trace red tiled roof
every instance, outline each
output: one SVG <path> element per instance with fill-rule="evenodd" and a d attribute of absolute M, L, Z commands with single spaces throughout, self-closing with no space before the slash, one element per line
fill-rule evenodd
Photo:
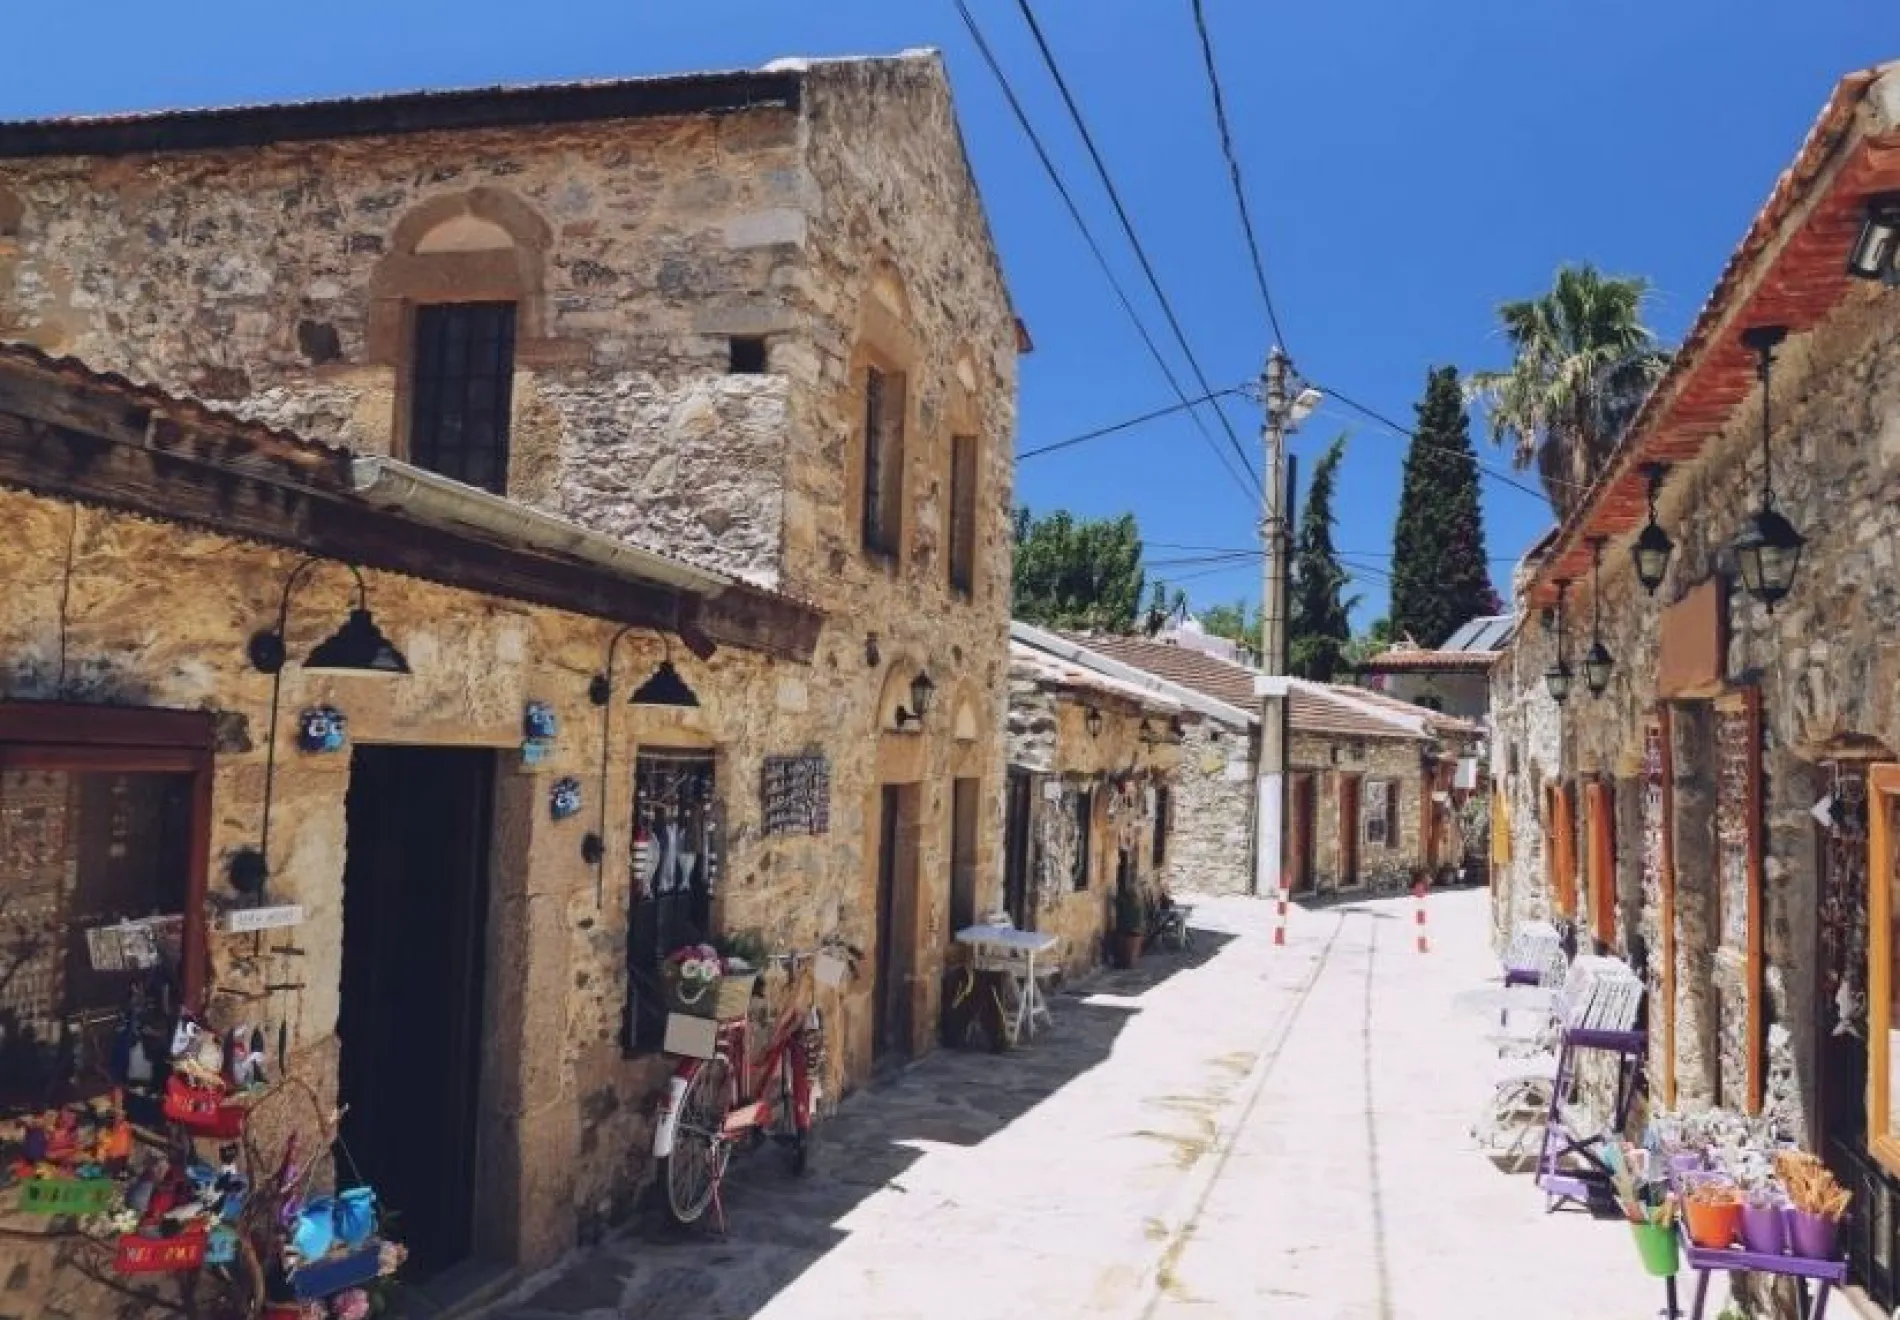
<path fill-rule="evenodd" d="M 1291 692 L 1288 721 L 1296 732 L 1359 739 L 1384 738 L 1420 739 L 1424 736 L 1399 720 L 1423 720 L 1428 729 L 1476 733 L 1476 726 L 1391 698 L 1352 689 L 1339 689 L 1336 695 L 1322 685 L 1296 683 Z M 1255 671 L 1191 648 L 1137 637 L 1087 633 L 1064 633 L 1068 641 L 1251 714 L 1258 710 L 1259 699 L 1254 695 Z M 1388 709 L 1395 718 L 1385 718 L 1369 707 Z"/>
<path fill-rule="evenodd" d="M 1451 651 L 1416 649 L 1389 650 L 1357 665 L 1359 671 L 1372 673 L 1404 671 L 1441 671 L 1482 672 L 1489 669 L 1501 653 L 1494 651 Z"/>
<path fill-rule="evenodd" d="M 1861 120 L 1868 89 L 1884 77 L 1900 77 L 1900 62 L 1850 74 L 1840 81 L 1790 166 L 1786 169 L 1730 259 L 1675 357 L 1630 424 L 1584 502 L 1568 517 L 1525 594 L 1530 607 L 1554 604 L 1556 580 L 1583 581 L 1590 575 L 1590 539 L 1598 534 L 1615 540 L 1641 524 L 1647 516 L 1647 485 L 1641 468 L 1649 462 L 1683 463 L 1695 459 L 1723 433 L 1731 414 L 1755 389 L 1754 356 L 1739 340 L 1739 329 L 1751 324 L 1778 324 L 1797 334 L 1812 329 L 1841 303 L 1854 283 L 1845 265 L 1870 195 L 1900 189 L 1900 132 L 1866 133 Z"/>
<path fill-rule="evenodd" d="M 1482 732 L 1481 726 L 1470 721 L 1406 701 L 1386 693 L 1364 688 L 1333 685 L 1344 693 L 1374 705 L 1392 710 L 1396 713 L 1423 720 L 1437 734 L 1451 734 L 1474 736 Z"/>

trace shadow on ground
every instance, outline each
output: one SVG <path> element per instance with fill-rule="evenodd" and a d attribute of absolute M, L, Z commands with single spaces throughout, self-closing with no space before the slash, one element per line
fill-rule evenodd
<path fill-rule="evenodd" d="M 905 1194 L 904 1176 L 932 1145 L 976 1147 L 1105 1059 L 1138 1005 L 1098 1002 L 1096 996 L 1137 999 L 1165 981 L 1209 962 L 1233 936 L 1196 929 L 1192 949 L 1149 952 L 1133 969 L 1101 972 L 1052 995 L 1053 1025 L 1013 1052 L 941 1050 L 848 1096 L 820 1126 L 812 1171 L 802 1178 L 791 1177 L 778 1150 L 768 1146 L 736 1160 L 726 1182 L 727 1237 L 674 1228 L 653 1210 L 619 1238 L 579 1254 L 561 1270 L 486 1313 L 489 1320 L 551 1320 L 608 1315 L 634 1320 L 691 1315 L 697 1320 L 747 1320 L 849 1235 L 840 1224 L 874 1194 Z"/>

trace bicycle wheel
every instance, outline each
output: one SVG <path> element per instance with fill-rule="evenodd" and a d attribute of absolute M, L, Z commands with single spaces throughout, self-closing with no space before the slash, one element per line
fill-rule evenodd
<path fill-rule="evenodd" d="M 814 1134 L 811 1116 L 802 1114 L 798 1105 L 795 1069 L 801 1071 L 808 1066 L 805 1043 L 802 1036 L 789 1045 L 787 1059 L 779 1071 L 780 1094 L 777 1119 L 782 1128 L 789 1170 L 795 1176 L 802 1176 L 808 1171 Z"/>
<path fill-rule="evenodd" d="M 730 1067 L 723 1054 L 704 1061 L 694 1074 L 681 1097 L 672 1153 L 659 1161 L 658 1177 L 665 1189 L 668 1212 L 676 1223 L 688 1227 L 703 1216 L 723 1175 L 729 1145 L 721 1134 L 726 1117 Z"/>

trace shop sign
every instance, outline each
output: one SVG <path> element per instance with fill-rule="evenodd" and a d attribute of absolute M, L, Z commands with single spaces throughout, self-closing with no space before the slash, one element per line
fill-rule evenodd
<path fill-rule="evenodd" d="M 298 904 L 235 909 L 224 916 L 223 928 L 228 934 L 247 933 L 296 926 L 304 921 L 304 907 Z"/>
<path fill-rule="evenodd" d="M 765 757 L 762 772 L 762 801 L 763 831 L 765 835 L 790 834 L 824 835 L 829 831 L 829 762 L 823 755 Z"/>

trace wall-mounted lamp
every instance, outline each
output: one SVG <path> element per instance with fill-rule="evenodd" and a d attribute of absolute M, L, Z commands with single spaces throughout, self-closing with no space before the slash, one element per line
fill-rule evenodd
<path fill-rule="evenodd" d="M 1883 281 L 1890 286 L 1900 287 L 1900 194 L 1883 194 L 1869 199 L 1862 226 L 1849 254 L 1847 269 L 1849 274 L 1862 279 Z"/>
<path fill-rule="evenodd" d="M 1761 506 L 1732 545 L 1744 587 L 1772 613 L 1776 604 L 1786 596 L 1794 583 L 1805 541 L 1792 523 L 1776 509 L 1772 478 L 1770 390 L 1774 349 L 1786 338 L 1785 326 L 1756 326 L 1743 330 L 1742 341 L 1758 355 L 1757 375 L 1761 383 L 1762 407 L 1763 486 Z"/>
<path fill-rule="evenodd" d="M 288 656 L 287 628 L 290 603 L 295 589 L 312 569 L 330 561 L 311 555 L 296 564 L 284 583 L 275 628 L 253 634 L 246 650 L 254 668 L 273 677 L 267 734 L 264 794 L 259 845 L 239 849 L 228 862 L 227 877 L 233 888 L 244 894 L 261 894 L 269 878 L 269 853 L 277 732 L 280 707 L 282 674 Z M 368 607 L 366 585 L 361 569 L 346 564 L 355 579 L 356 602 L 338 631 L 312 649 L 303 665 L 305 673 L 374 678 L 406 676 L 412 672 L 405 657 L 378 628 Z"/>
<path fill-rule="evenodd" d="M 1085 728 L 1091 738 L 1099 737 L 1104 721 L 1100 710 L 1091 706 L 1087 711 L 1084 720 Z"/>
<path fill-rule="evenodd" d="M 583 860 L 596 869 L 596 903 L 604 902 L 604 861 L 606 853 L 607 812 L 614 665 L 618 644 L 640 625 L 628 624 L 619 629 L 610 640 L 604 668 L 591 678 L 588 689 L 589 702 L 602 710 L 601 749 L 596 830 L 584 835 L 581 845 Z M 666 633 L 655 627 L 665 648 L 662 664 L 631 693 L 627 704 L 690 709 L 701 705 L 698 698 L 671 661 L 671 639 Z"/>
<path fill-rule="evenodd" d="M 1593 697 L 1600 697 L 1607 688 L 1614 666 L 1614 659 L 1602 640 L 1600 629 L 1601 616 L 1600 575 L 1602 553 L 1606 538 L 1595 535 L 1590 542 L 1592 553 L 1592 598 L 1593 612 L 1592 643 L 1586 654 L 1583 665 L 1587 687 Z"/>
<path fill-rule="evenodd" d="M 1659 523 L 1657 505 L 1660 492 L 1668 470 L 1667 465 L 1659 462 L 1645 464 L 1643 470 L 1647 480 L 1648 520 L 1630 548 L 1637 578 L 1650 595 L 1654 595 L 1663 581 L 1675 546 Z"/>
<path fill-rule="evenodd" d="M 926 672 L 920 671 L 910 683 L 910 707 L 899 706 L 894 713 L 894 721 L 900 729 L 914 724 L 920 727 L 934 703 L 935 685 Z"/>
<path fill-rule="evenodd" d="M 1558 595 L 1555 613 L 1555 624 L 1557 636 L 1556 661 L 1545 671 L 1544 675 L 1549 695 L 1560 706 L 1567 700 L 1573 679 L 1573 672 L 1567 661 L 1565 618 L 1565 602 L 1570 580 L 1561 578 L 1555 581 Z"/>

